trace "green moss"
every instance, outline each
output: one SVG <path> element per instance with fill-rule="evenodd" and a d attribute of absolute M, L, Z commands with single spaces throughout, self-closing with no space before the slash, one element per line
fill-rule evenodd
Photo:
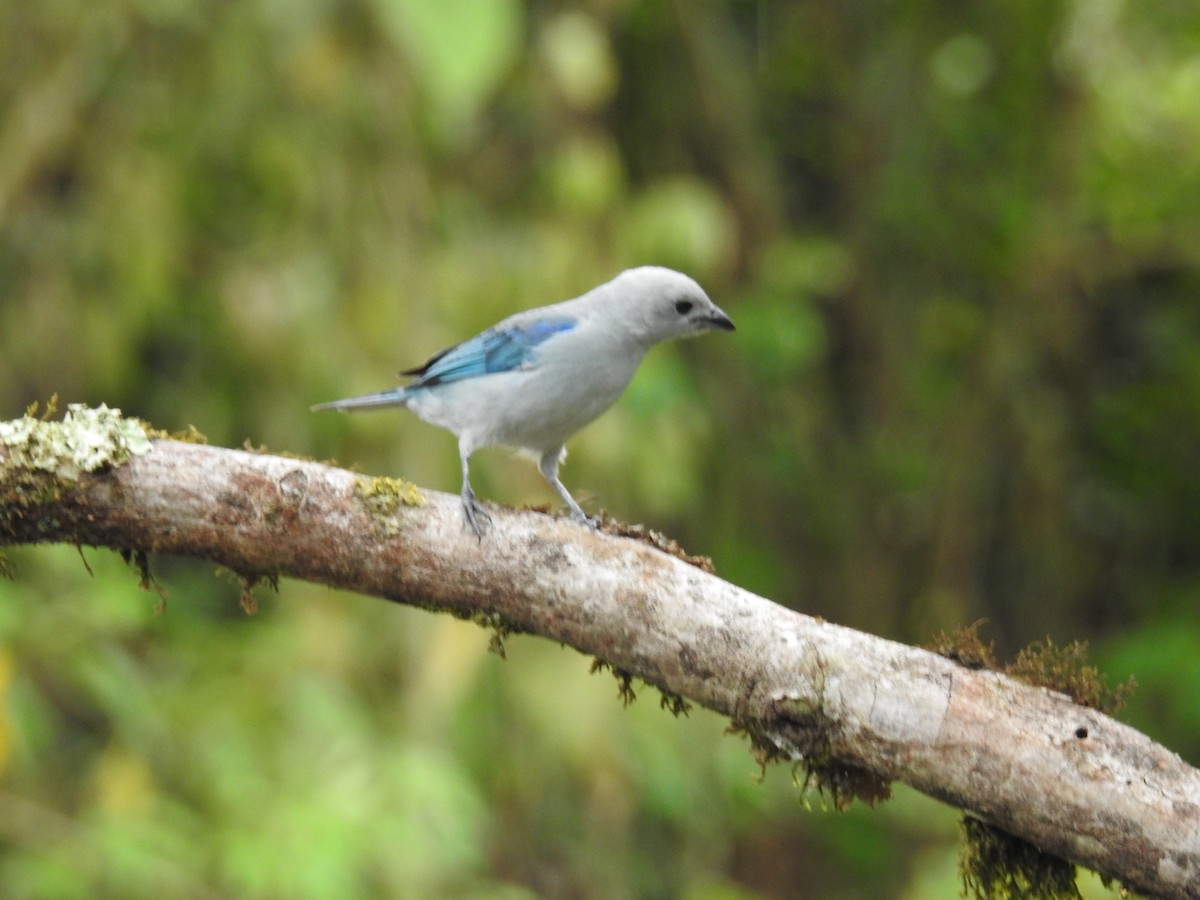
<path fill-rule="evenodd" d="M 805 796 L 814 791 L 823 802 L 827 799 L 834 809 L 840 812 L 847 811 L 855 799 L 872 807 L 892 798 L 891 782 L 866 769 L 846 764 L 830 757 L 807 759 L 793 766 L 793 780 Z"/>
<path fill-rule="evenodd" d="M 966 668 L 995 670 L 997 666 L 994 642 L 985 643 L 978 633 L 987 620 L 981 619 L 968 626 L 963 626 L 951 632 L 940 631 L 930 643 L 925 645 L 926 649 L 955 661 Z"/>
<path fill-rule="evenodd" d="M 640 541 L 696 567 L 709 574 L 715 574 L 715 568 L 710 557 L 688 554 L 677 541 L 659 532 L 641 525 L 631 525 L 623 523 L 609 517 L 602 510 L 601 514 L 602 520 L 601 530 L 607 533 Z"/>
<path fill-rule="evenodd" d="M 1043 642 L 1035 642 L 1020 651 L 1013 663 L 1005 668 L 1006 674 L 1030 684 L 1044 687 L 1066 694 L 1079 704 L 1109 714 L 1117 712 L 1136 688 L 1136 681 L 1132 677 L 1116 687 L 1109 687 L 1104 676 L 1095 666 L 1087 664 L 1087 642 L 1078 641 L 1059 647 L 1048 638 Z"/>
<path fill-rule="evenodd" d="M 1109 714 L 1115 713 L 1135 689 L 1136 683 L 1133 677 L 1115 687 L 1109 687 L 1103 674 L 1094 666 L 1087 664 L 1087 642 L 1076 641 L 1064 646 L 1058 646 L 1050 639 L 1032 643 L 1020 651 L 1012 663 L 1003 667 L 997 662 L 993 642 L 984 642 L 978 633 L 984 619 L 951 632 L 940 632 L 925 648 L 951 659 L 968 668 L 999 671 L 1028 684 L 1048 688 L 1067 695 L 1076 703 Z"/>
<path fill-rule="evenodd" d="M 167 432 L 156 429 L 152 429 L 148 432 L 151 437 L 157 439 L 167 439 L 179 442 L 202 445 L 206 445 L 208 441 L 207 437 L 194 426 L 189 424 L 188 428 L 184 431 L 174 432 Z"/>
<path fill-rule="evenodd" d="M 243 577 L 242 588 L 239 600 L 240 605 L 245 615 L 255 615 L 258 610 L 258 604 L 253 592 L 254 587 L 261 583 L 265 582 L 271 590 L 278 594 L 278 574 L 262 574 Z"/>
<path fill-rule="evenodd" d="M 632 686 L 633 678 L 632 674 L 603 660 L 594 659 L 590 669 L 590 674 L 606 670 L 611 671 L 618 684 L 618 695 L 623 705 L 627 707 L 636 700 L 636 694 Z"/>
<path fill-rule="evenodd" d="M 815 792 L 823 806 L 827 800 L 836 811 L 846 811 L 856 799 L 871 806 L 891 798 L 891 784 L 889 780 L 867 769 L 844 762 L 834 752 L 829 737 L 834 728 L 819 703 L 793 699 L 778 705 L 779 712 L 802 737 L 805 743 L 802 758 L 793 764 L 792 773 L 793 780 L 800 789 L 803 802 L 807 805 L 809 796 Z M 766 739 L 760 738 L 751 745 L 767 743 Z"/>
<path fill-rule="evenodd" d="M 19 533 L 24 535 L 26 530 L 20 527 L 29 510 L 54 502 L 69 485 L 46 472 L 22 470 L 18 467 L 10 466 L 0 459 L 0 541 L 11 540 Z M 45 530 L 54 530 L 55 522 L 49 521 L 44 524 Z"/>
<path fill-rule="evenodd" d="M 969 668 L 997 670 L 1024 682 L 1064 693 L 1076 703 L 1110 714 L 1119 709 L 1136 685 L 1133 679 L 1110 689 L 1102 674 L 1086 661 L 1087 642 L 1074 642 L 1060 648 L 1050 640 L 1033 643 L 1021 650 L 1011 664 L 1001 667 L 997 662 L 992 641 L 985 643 L 978 634 L 982 620 L 950 633 L 941 632 L 927 648 Z M 981 900 L 996 900 L 1015 896 L 1056 900 L 1073 900 L 1080 896 L 1075 884 L 1075 866 L 1070 862 L 1043 852 L 1027 842 L 967 815 L 963 819 L 964 843 L 960 867 L 965 892 Z"/>
<path fill-rule="evenodd" d="M 1043 853 L 1031 844 L 970 816 L 963 816 L 964 847 L 960 863 L 960 871 L 965 892 L 979 900 L 1007 900 L 1014 897 L 1030 898 L 1034 900 L 1077 900 L 1081 897 L 1075 882 L 1075 866 L 1068 861 Z"/>
<path fill-rule="evenodd" d="M 217 577 L 231 580 L 240 588 L 239 605 L 246 615 L 255 615 L 258 610 L 258 602 L 253 592 L 257 586 L 264 583 L 277 594 L 279 589 L 279 573 L 264 572 L 249 574 L 223 566 L 219 566 L 214 570 Z"/>
<path fill-rule="evenodd" d="M 359 476 L 355 482 L 355 491 L 369 511 L 378 530 L 383 536 L 392 537 L 400 533 L 400 524 L 395 514 L 403 507 L 417 507 L 425 505 L 425 500 L 417 487 L 413 483 L 400 479 L 384 477 L 373 477 Z"/>
<path fill-rule="evenodd" d="M 660 707 L 670 713 L 677 718 L 682 715 L 686 717 L 690 711 L 691 705 L 682 695 L 660 690 Z"/>
<path fill-rule="evenodd" d="M 811 794 L 815 793 L 823 804 L 828 801 L 836 811 L 846 811 L 856 799 L 871 807 L 892 797 L 891 781 L 869 770 L 842 762 L 833 756 L 827 736 L 827 725 L 823 725 L 823 713 L 805 706 L 802 713 L 799 709 L 792 709 L 786 717 L 794 730 L 804 723 L 803 731 L 807 746 L 802 747 L 803 758 L 798 761 L 782 750 L 755 725 L 735 719 L 727 729 L 727 733 L 744 736 L 749 740 L 752 752 L 760 769 L 760 777 L 764 777 L 768 765 L 784 762 L 791 762 L 793 782 L 799 787 L 802 801 L 807 808 Z"/>
<path fill-rule="evenodd" d="M 149 564 L 148 556 L 145 550 L 123 549 L 119 551 L 122 558 L 126 563 L 135 569 L 139 576 L 139 588 L 144 591 L 154 590 L 159 598 L 156 604 L 156 613 L 161 615 L 165 611 L 167 598 L 166 590 L 157 582 L 152 573 Z"/>
<path fill-rule="evenodd" d="M 39 417 L 38 410 L 40 405 L 39 401 L 34 401 L 26 407 L 26 416 L 40 419 L 42 421 L 46 421 L 56 414 L 58 409 L 58 393 L 53 393 L 45 408 Z"/>
<path fill-rule="evenodd" d="M 618 684 L 618 696 L 626 707 L 638 699 L 633 684 L 634 676 L 629 672 L 603 660 L 594 659 L 590 668 L 590 674 L 607 670 L 612 673 Z M 660 707 L 676 717 L 685 716 L 690 712 L 691 704 L 681 695 L 666 690 L 648 681 L 642 681 L 648 686 L 658 691 L 660 695 Z"/>
<path fill-rule="evenodd" d="M 493 631 L 489 643 L 489 651 L 503 659 L 507 659 L 505 640 L 513 632 L 509 624 L 500 614 L 479 611 L 472 611 L 467 618 L 481 627 Z M 455 614 L 462 618 L 460 613 Z"/>
<path fill-rule="evenodd" d="M 787 761 L 788 757 L 772 742 L 763 737 L 758 731 L 747 723 L 733 718 L 725 730 L 726 734 L 742 737 L 748 740 L 750 744 L 751 752 L 759 766 L 759 781 L 765 778 L 767 765 Z"/>

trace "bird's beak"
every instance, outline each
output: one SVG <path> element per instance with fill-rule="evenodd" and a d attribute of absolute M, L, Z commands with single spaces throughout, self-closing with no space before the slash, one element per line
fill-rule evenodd
<path fill-rule="evenodd" d="M 711 315 L 707 317 L 706 321 L 709 326 L 713 328 L 728 331 L 736 331 L 735 326 L 731 319 L 721 310 L 714 306 Z"/>

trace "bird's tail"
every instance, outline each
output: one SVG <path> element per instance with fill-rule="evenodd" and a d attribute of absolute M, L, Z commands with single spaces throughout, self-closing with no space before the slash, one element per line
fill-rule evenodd
<path fill-rule="evenodd" d="M 383 391 L 314 405 L 309 408 L 313 411 L 352 411 L 400 406 L 405 406 L 409 395 L 404 388 L 398 387 Z"/>

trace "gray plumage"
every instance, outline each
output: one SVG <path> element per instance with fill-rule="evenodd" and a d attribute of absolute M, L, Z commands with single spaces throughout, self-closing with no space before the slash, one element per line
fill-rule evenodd
<path fill-rule="evenodd" d="M 734 331 L 733 323 L 690 277 L 666 268 L 649 266 L 628 270 L 576 299 L 517 313 L 477 336 L 439 353 L 422 366 L 402 373 L 414 377 L 407 386 L 318 405 L 312 409 L 348 411 L 403 406 L 425 421 L 457 435 L 463 478 L 461 493 L 465 520 L 480 538 L 490 516 L 478 503 L 469 481 L 469 458 L 480 447 L 502 445 L 531 451 L 538 459 L 540 472 L 568 506 L 572 519 L 595 526 L 557 477 L 567 439 L 610 407 L 625 389 L 648 349 L 658 343 L 715 329 Z"/>

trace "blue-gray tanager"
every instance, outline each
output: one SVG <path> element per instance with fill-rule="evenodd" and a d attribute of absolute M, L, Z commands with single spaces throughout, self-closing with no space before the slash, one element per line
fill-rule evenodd
<path fill-rule="evenodd" d="M 478 503 L 469 481 L 469 458 L 481 446 L 502 445 L 530 451 L 537 457 L 541 473 L 570 509 L 571 519 L 596 527 L 597 522 L 586 515 L 558 478 L 558 468 L 565 455 L 564 441 L 611 406 L 626 387 L 649 347 L 657 343 L 714 329 L 735 330 L 731 320 L 690 277 L 666 268 L 647 266 L 631 269 L 576 299 L 517 313 L 480 334 L 439 353 L 422 366 L 400 373 L 415 378 L 406 386 L 313 406 L 314 410 L 353 410 L 404 406 L 426 422 L 449 430 L 457 436 L 462 470 L 461 499 L 466 522 L 480 538 L 490 516 Z"/>

